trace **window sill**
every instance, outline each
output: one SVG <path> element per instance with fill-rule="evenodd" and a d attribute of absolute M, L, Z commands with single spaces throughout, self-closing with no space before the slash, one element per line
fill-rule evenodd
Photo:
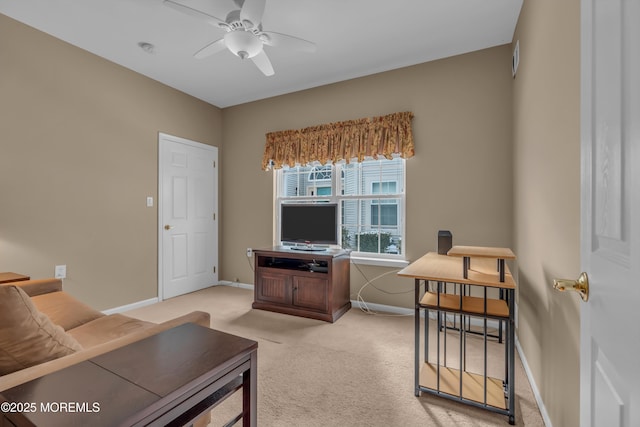
<path fill-rule="evenodd" d="M 403 268 L 407 266 L 410 262 L 406 260 L 401 259 L 387 258 L 380 258 L 357 256 L 351 256 L 351 263 L 361 265 L 370 265 L 382 267 Z"/>

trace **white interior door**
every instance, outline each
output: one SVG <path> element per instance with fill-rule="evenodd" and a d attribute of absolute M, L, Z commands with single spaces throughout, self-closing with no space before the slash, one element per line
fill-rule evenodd
<path fill-rule="evenodd" d="M 581 306 L 581 427 L 640 426 L 640 83 L 640 0 L 582 0 L 581 72 L 582 225 L 581 259 L 583 271 L 588 273 L 590 281 L 590 300 Z"/>
<path fill-rule="evenodd" d="M 159 134 L 159 297 L 165 299 L 202 289 L 217 284 L 218 242 L 217 211 L 217 148 L 164 134 Z"/>

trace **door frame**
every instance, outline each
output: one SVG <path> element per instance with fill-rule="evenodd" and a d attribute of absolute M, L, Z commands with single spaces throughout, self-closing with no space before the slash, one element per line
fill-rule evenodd
<path fill-rule="evenodd" d="M 163 185 L 164 169 L 163 165 L 164 157 L 164 151 L 162 145 L 164 140 L 168 140 L 204 150 L 213 151 L 217 153 L 218 147 L 212 146 L 188 139 L 161 132 L 158 132 L 158 176 L 157 217 L 157 231 L 158 253 L 158 276 L 157 283 L 158 301 L 164 301 L 164 291 L 163 286 L 164 282 L 163 231 Z M 219 242 L 219 232 L 218 221 L 215 221 L 216 233 L 217 239 Z M 218 200 L 214 200 L 214 205 L 218 212 Z M 218 188 L 216 188 L 214 198 L 218 199 Z M 219 255 L 216 250 L 217 257 Z"/>

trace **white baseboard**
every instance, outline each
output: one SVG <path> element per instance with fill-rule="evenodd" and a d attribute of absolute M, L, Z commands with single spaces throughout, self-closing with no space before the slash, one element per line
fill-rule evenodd
<path fill-rule="evenodd" d="M 157 297 L 133 303 L 118 307 L 101 311 L 106 315 L 125 312 L 131 310 L 157 303 L 159 301 Z"/>
<path fill-rule="evenodd" d="M 252 290 L 254 289 L 254 285 L 237 282 L 227 281 L 219 281 L 217 285 L 213 285 L 216 286 L 226 286 L 235 287 L 239 288 Z"/>
<path fill-rule="evenodd" d="M 389 313 L 388 314 L 414 316 L 414 309 L 375 303 L 363 302 L 355 300 L 351 300 L 352 306 L 367 311 Z M 159 301 L 157 297 L 150 299 L 103 311 L 104 314 L 109 314 L 118 313 L 142 307 L 153 304 Z M 251 290 L 254 290 L 254 285 L 237 282 L 223 280 L 212 286 L 228 286 Z M 483 321 L 479 318 L 472 317 L 471 324 L 479 327 L 483 326 Z M 490 318 L 487 322 L 487 327 L 498 329 L 498 322 Z M 435 313 L 431 312 L 429 317 L 435 320 Z"/>
<path fill-rule="evenodd" d="M 352 306 L 360 309 L 364 311 L 387 313 L 397 315 L 414 316 L 414 309 L 400 307 L 380 304 L 351 300 Z M 484 326 L 483 320 L 478 317 L 471 317 L 471 323 L 473 326 L 482 327 Z M 499 323 L 493 319 L 487 319 L 487 327 L 496 329 L 499 327 Z M 436 319 L 436 314 L 432 309 L 429 314 L 430 319 Z M 453 323 L 454 319 L 453 315 L 449 314 L 447 316 L 447 321 Z M 421 317 L 424 317 L 424 311 L 421 310 Z"/>
<path fill-rule="evenodd" d="M 412 309 L 401 307 L 386 305 L 374 303 L 364 302 L 355 300 L 351 300 L 352 306 L 360 309 L 364 311 L 380 312 L 398 315 L 402 315 L 413 316 L 415 311 Z"/>
<path fill-rule="evenodd" d="M 515 346 L 517 350 L 523 365 L 526 374 L 530 384 L 539 409 L 544 422 L 546 427 L 552 427 L 552 424 L 536 383 L 535 382 L 531 371 L 517 336 L 516 337 L 515 342 Z"/>
<path fill-rule="evenodd" d="M 150 305 L 159 302 L 159 298 L 156 297 L 145 300 L 105 310 L 101 311 L 106 315 L 120 313 L 135 309 Z M 222 285 L 226 286 L 230 286 L 253 290 L 253 285 L 246 284 L 228 281 L 221 281 L 216 285 L 212 285 L 215 286 Z"/>
<path fill-rule="evenodd" d="M 397 315 L 414 316 L 414 309 L 388 305 L 351 300 L 352 306 L 359 309 L 366 311 L 386 313 L 388 314 Z M 237 282 L 227 281 L 219 281 L 216 286 L 228 286 L 252 290 L 254 289 L 254 285 Z M 483 321 L 479 318 L 471 318 L 471 324 L 479 327 L 483 326 Z M 487 324 L 488 327 L 496 329 L 498 328 L 498 322 L 492 319 L 488 319 Z M 430 313 L 430 318 L 435 319 L 435 312 Z M 421 313 L 425 313 L 422 310 Z"/>

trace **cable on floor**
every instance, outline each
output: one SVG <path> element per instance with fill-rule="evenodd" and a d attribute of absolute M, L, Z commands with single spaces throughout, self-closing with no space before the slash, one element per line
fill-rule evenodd
<path fill-rule="evenodd" d="M 378 291 L 390 295 L 396 295 L 400 294 L 413 293 L 415 289 L 412 289 L 405 291 L 390 292 L 375 286 L 373 282 L 392 273 L 396 273 L 401 270 L 399 269 L 392 270 L 381 274 L 369 280 L 357 263 L 352 263 L 360 273 L 365 280 L 365 282 L 362 287 L 358 291 L 356 297 L 356 301 L 358 301 L 360 310 L 367 314 L 391 317 L 398 317 L 413 316 L 413 313 L 401 314 L 393 314 L 376 311 L 370 308 L 362 296 L 362 292 L 367 286 L 371 286 Z"/>

